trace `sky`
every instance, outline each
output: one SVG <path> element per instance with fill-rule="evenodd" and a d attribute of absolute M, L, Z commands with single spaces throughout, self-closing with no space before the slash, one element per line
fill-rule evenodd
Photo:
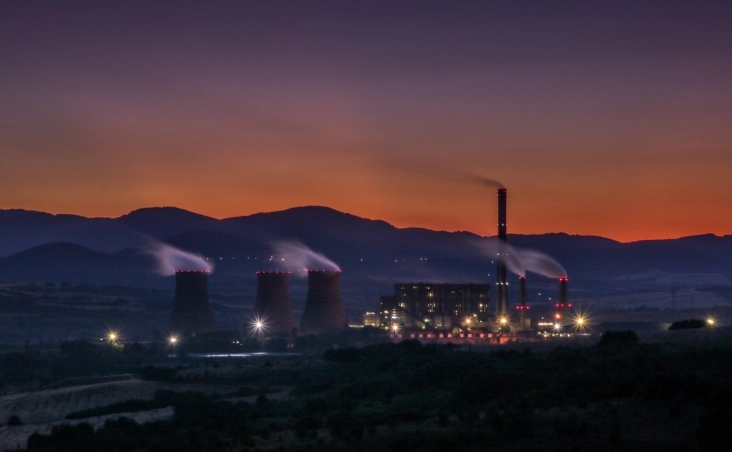
<path fill-rule="evenodd" d="M 0 207 L 113 218 L 145 206 L 173 206 L 220 218 L 319 204 L 356 215 L 388 221 L 396 226 L 496 234 L 496 191 L 476 183 L 477 176 L 498 179 L 509 189 L 509 233 L 538 234 L 548 232 L 606 236 L 621 241 L 678 237 L 705 233 L 732 234 L 732 2 L 724 1 L 371 1 L 9 1 L 0 1 Z"/>

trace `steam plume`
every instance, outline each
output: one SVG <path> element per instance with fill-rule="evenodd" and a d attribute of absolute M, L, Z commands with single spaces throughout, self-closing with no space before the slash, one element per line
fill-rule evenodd
<path fill-rule="evenodd" d="M 280 241 L 273 244 L 275 256 L 284 269 L 295 272 L 302 271 L 307 269 L 326 270 L 340 270 L 338 265 L 323 255 L 312 250 L 300 242 L 296 241 Z"/>
<path fill-rule="evenodd" d="M 173 275 L 175 271 L 181 270 L 184 271 L 206 271 L 211 272 L 213 269 L 213 265 L 200 256 L 174 247 L 163 243 L 155 243 L 147 251 L 158 259 L 158 272 L 163 275 Z"/>
<path fill-rule="evenodd" d="M 487 256 L 504 264 L 509 271 L 523 277 L 525 274 L 526 270 L 523 264 L 518 257 L 515 249 L 509 245 L 495 238 L 492 238 L 476 242 L 478 248 Z"/>
<path fill-rule="evenodd" d="M 476 242 L 476 246 L 487 256 L 499 261 L 505 265 L 507 269 L 518 276 L 525 277 L 527 271 L 539 274 L 546 277 L 555 278 L 566 277 L 567 275 L 565 270 L 560 263 L 550 256 L 539 251 L 517 248 L 500 241 L 496 238 L 492 238 Z"/>
<path fill-rule="evenodd" d="M 519 259 L 526 271 L 530 271 L 541 275 L 553 278 L 560 278 L 567 277 L 567 272 L 560 263 L 550 256 L 544 253 L 537 251 L 525 249 L 519 249 L 515 251 Z"/>

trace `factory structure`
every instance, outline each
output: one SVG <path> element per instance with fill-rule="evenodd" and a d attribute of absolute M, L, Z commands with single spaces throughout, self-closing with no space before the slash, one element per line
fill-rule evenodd
<path fill-rule="evenodd" d="M 380 328 L 403 332 L 398 337 L 453 338 L 462 333 L 462 337 L 491 338 L 495 335 L 512 334 L 528 337 L 530 333 L 548 335 L 561 330 L 570 320 L 571 304 L 568 300 L 568 280 L 565 276 L 559 279 L 560 295 L 551 321 L 537 321 L 532 323 L 527 297 L 527 279 L 525 275 L 518 277 L 519 299 L 514 311 L 510 308 L 508 270 L 504 262 L 509 259 L 507 254 L 511 248 L 503 245 L 507 244 L 507 190 L 501 186 L 497 191 L 498 205 L 497 238 L 499 242 L 496 269 L 495 306 L 491 302 L 491 288 L 489 284 L 449 284 L 422 282 L 395 284 L 393 295 L 381 296 L 379 300 L 378 323 Z M 375 325 L 374 313 L 365 313 L 364 324 Z"/>
<path fill-rule="evenodd" d="M 175 272 L 176 281 L 175 296 L 170 323 L 170 330 L 180 334 L 186 333 L 193 334 L 211 331 L 215 330 L 215 323 L 209 300 L 208 287 L 209 271 L 186 271 L 180 270 Z"/>
<path fill-rule="evenodd" d="M 289 294 L 289 272 L 277 271 L 257 271 L 257 295 L 252 320 L 261 325 L 267 335 L 321 334 L 342 330 L 347 327 L 347 320 L 340 293 L 340 270 L 308 270 L 308 295 L 300 327 L 297 325 Z M 175 334 L 196 334 L 215 330 L 215 323 L 208 296 L 208 271 L 176 271 L 176 290 L 169 330 Z"/>
<path fill-rule="evenodd" d="M 318 334 L 347 328 L 347 321 L 340 294 L 340 270 L 308 270 L 308 294 L 301 322 L 300 334 Z"/>
<path fill-rule="evenodd" d="M 490 313 L 490 284 L 447 284 L 409 283 L 407 284 L 394 284 L 394 295 L 380 297 L 380 326 L 386 329 L 395 323 L 409 329 L 450 329 L 454 326 L 467 325 L 477 326 L 488 323 L 492 317 Z"/>
<path fill-rule="evenodd" d="M 505 262 L 510 259 L 507 254 L 511 248 L 507 246 L 507 190 L 502 187 L 497 190 L 498 204 L 498 229 L 499 253 L 496 258 L 496 284 L 493 304 L 491 285 L 487 283 L 448 283 L 410 282 L 394 284 L 394 294 L 379 297 L 379 311 L 365 313 L 363 325 L 406 334 L 410 337 L 426 332 L 429 337 L 452 337 L 455 333 L 479 337 L 492 337 L 496 335 L 513 334 L 528 338 L 530 333 L 547 334 L 570 321 L 571 304 L 568 298 L 568 278 L 559 278 L 560 295 L 550 322 L 543 320 L 532 323 L 527 297 L 527 278 L 523 275 L 518 278 L 519 301 L 513 310 L 510 306 L 508 272 Z M 307 270 L 308 280 L 307 298 L 300 325 L 297 324 L 289 294 L 290 273 L 286 271 L 257 271 L 257 292 L 252 318 L 261 330 L 269 335 L 299 335 L 320 334 L 344 330 L 348 325 L 340 290 L 341 270 Z M 176 271 L 176 289 L 170 325 L 171 332 L 194 334 L 215 330 L 215 325 L 208 294 L 208 271 Z"/>
<path fill-rule="evenodd" d="M 254 312 L 255 319 L 258 319 L 266 323 L 268 331 L 276 334 L 287 333 L 291 333 L 297 330 L 297 326 L 289 294 L 289 281 L 290 273 L 278 271 L 270 272 L 261 271 L 257 273 L 257 294 Z"/>

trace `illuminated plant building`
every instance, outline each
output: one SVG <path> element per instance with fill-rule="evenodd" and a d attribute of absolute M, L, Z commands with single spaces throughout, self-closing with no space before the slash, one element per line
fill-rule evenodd
<path fill-rule="evenodd" d="M 407 284 L 395 284 L 394 296 L 380 296 L 380 323 L 382 328 L 388 328 L 397 323 L 405 328 L 445 330 L 458 326 L 472 323 L 476 325 L 487 322 L 492 318 L 490 311 L 490 284 L 451 284 L 409 283 Z"/>

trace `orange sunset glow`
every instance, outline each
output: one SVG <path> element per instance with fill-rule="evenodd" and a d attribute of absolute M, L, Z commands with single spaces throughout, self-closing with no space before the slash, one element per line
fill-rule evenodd
<path fill-rule="evenodd" d="M 707 233 L 732 234 L 732 100 L 730 35 L 711 11 L 669 11 L 670 20 L 648 15 L 647 21 L 629 17 L 621 30 L 605 22 L 603 6 L 596 11 L 547 9 L 552 22 L 516 9 L 484 14 L 458 8 L 450 14 L 393 12 L 387 18 L 366 7 L 336 7 L 328 14 L 301 20 L 306 8 L 283 12 L 260 6 L 269 27 L 246 22 L 246 7 L 235 2 L 218 9 L 183 8 L 161 15 L 163 5 L 143 5 L 120 12 L 98 6 L 78 11 L 51 6 L 40 9 L 17 1 L 0 20 L 0 62 L 0 148 L 2 163 L 0 208 L 115 217 L 146 206 L 175 206 L 219 219 L 316 204 L 401 226 L 495 235 L 495 192 L 470 181 L 473 174 L 500 180 L 510 191 L 510 233 L 535 234 L 550 232 L 603 236 L 622 241 L 669 238 Z M 202 16 L 209 22 L 197 24 L 195 38 L 181 25 L 186 17 Z M 500 24 L 513 21 L 516 26 L 503 29 Z"/>

